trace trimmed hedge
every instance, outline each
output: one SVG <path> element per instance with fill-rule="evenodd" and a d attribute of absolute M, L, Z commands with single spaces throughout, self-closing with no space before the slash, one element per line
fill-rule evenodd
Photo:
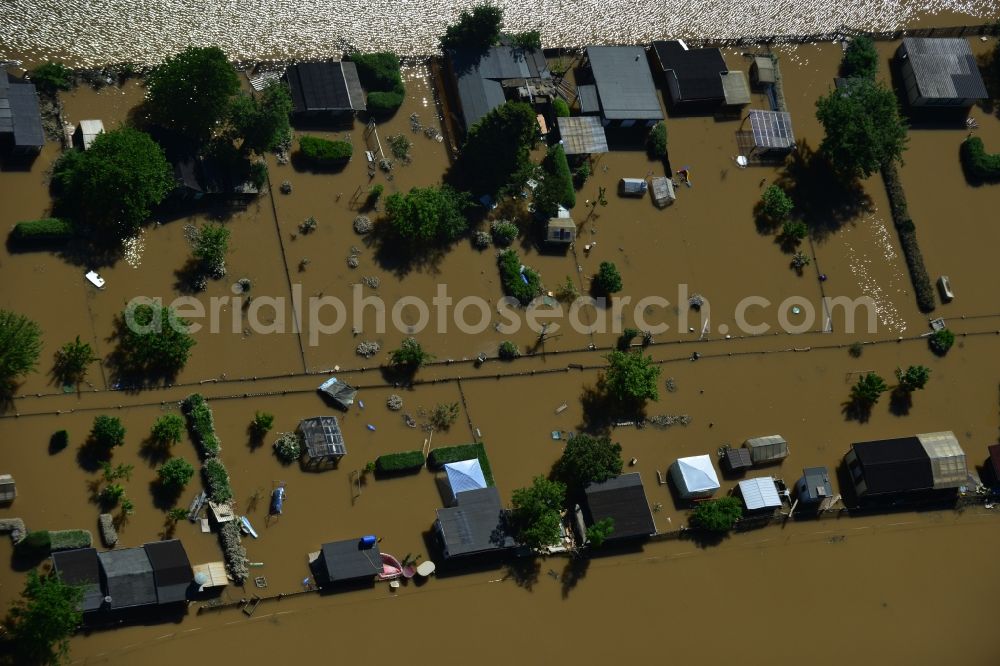
<path fill-rule="evenodd" d="M 221 445 L 215 433 L 214 420 L 212 412 L 203 396 L 196 393 L 187 397 L 182 404 L 182 410 L 187 416 L 189 428 L 203 458 L 218 456 L 221 450 Z"/>
<path fill-rule="evenodd" d="M 222 462 L 217 458 L 211 458 L 203 464 L 202 470 L 205 482 L 208 489 L 208 494 L 211 500 L 216 503 L 222 503 L 231 500 L 233 496 L 228 472 Z"/>
<path fill-rule="evenodd" d="M 1000 153 L 987 153 L 982 140 L 978 137 L 969 136 L 961 145 L 960 154 L 965 173 L 967 179 L 973 182 L 1000 182 Z"/>
<path fill-rule="evenodd" d="M 302 157 L 316 166 L 324 167 L 339 166 L 349 161 L 353 153 L 352 144 L 344 141 L 332 141 L 308 135 L 300 137 L 299 142 Z"/>
<path fill-rule="evenodd" d="M 570 117 L 570 110 L 566 101 L 560 98 L 556 98 L 552 103 L 554 114 L 555 112 L 556 117 Z"/>
<path fill-rule="evenodd" d="M 545 163 L 548 178 L 555 178 L 558 184 L 559 202 L 569 210 L 576 206 L 576 194 L 571 173 L 566 155 L 562 145 L 558 144 L 549 148 Z"/>
<path fill-rule="evenodd" d="M 395 110 L 404 102 L 405 90 L 400 71 L 401 66 L 398 58 L 395 54 L 387 52 L 366 54 L 356 54 L 351 57 L 357 68 L 359 77 L 364 88 L 369 91 L 367 98 L 368 112 L 387 112 Z"/>
<path fill-rule="evenodd" d="M 499 253 L 498 258 L 498 265 L 504 293 L 515 298 L 523 305 L 527 305 L 542 292 L 539 274 L 526 266 L 522 274 L 527 278 L 527 285 L 521 277 L 520 260 L 516 252 L 510 248 Z"/>
<path fill-rule="evenodd" d="M 39 558 L 48 556 L 51 551 L 51 535 L 49 531 L 45 530 L 39 531 L 29 531 L 21 541 L 16 544 L 15 549 L 17 553 L 22 556 Z"/>
<path fill-rule="evenodd" d="M 936 304 L 933 286 L 925 267 L 921 251 L 917 242 L 915 226 L 908 212 L 908 206 L 896 166 L 890 163 L 884 166 L 881 171 L 889 199 L 891 212 L 911 278 L 919 308 L 923 312 L 929 312 L 935 309 Z"/>
<path fill-rule="evenodd" d="M 49 532 L 50 540 L 50 547 L 52 551 L 57 551 L 92 547 L 93 543 L 93 536 L 89 530 L 75 529 L 77 530 L 54 530 Z"/>
<path fill-rule="evenodd" d="M 386 454 L 379 456 L 375 462 L 377 471 L 381 473 L 396 473 L 420 470 L 424 465 L 425 461 L 422 451 L 418 450 L 401 452 Z"/>
<path fill-rule="evenodd" d="M 428 466 L 434 468 L 441 468 L 445 464 L 474 458 L 479 460 L 487 485 L 491 487 L 495 485 L 489 460 L 483 442 L 446 447 L 441 447 L 431 450 L 428 456 Z"/>
<path fill-rule="evenodd" d="M 647 150 L 649 155 L 654 158 L 662 159 L 666 159 L 667 155 L 667 151 L 668 135 L 666 125 L 662 120 L 654 125 L 649 134 L 647 141 Z"/>
<path fill-rule="evenodd" d="M 16 224 L 11 234 L 12 240 L 18 243 L 45 243 L 64 242 L 70 239 L 74 234 L 74 228 L 71 222 L 56 218 L 45 218 L 31 221 L 23 221 Z"/>

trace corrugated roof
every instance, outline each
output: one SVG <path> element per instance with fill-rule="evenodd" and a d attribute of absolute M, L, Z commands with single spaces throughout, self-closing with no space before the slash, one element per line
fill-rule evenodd
<path fill-rule="evenodd" d="M 900 47 L 911 67 L 921 97 L 932 99 L 986 99 L 988 94 L 975 59 L 967 40 L 963 38 L 916 38 L 906 37 Z"/>
<path fill-rule="evenodd" d="M 934 433 L 916 435 L 928 456 L 935 489 L 954 488 L 964 485 L 968 482 L 968 471 L 965 453 L 954 434 L 949 431 Z"/>
<path fill-rule="evenodd" d="M 739 481 L 739 488 L 747 509 L 752 511 L 769 508 L 776 508 L 781 506 L 781 500 L 772 477 L 757 477 Z"/>
<path fill-rule="evenodd" d="M 144 548 L 138 547 L 102 552 L 99 556 L 106 583 L 107 595 L 111 597 L 110 607 L 112 610 L 136 606 L 157 604 L 157 598 L 155 582 L 152 566 Z"/>
<path fill-rule="evenodd" d="M 600 101 L 603 116 L 610 120 L 657 120 L 664 118 L 644 49 L 637 46 L 591 46 L 586 50 Z"/>
<path fill-rule="evenodd" d="M 557 121 L 564 150 L 567 155 L 576 154 L 596 154 L 609 152 L 605 131 L 600 119 L 595 116 L 576 116 L 574 117 L 559 117 Z"/>
<path fill-rule="evenodd" d="M 449 49 L 446 54 L 455 77 L 464 122 L 467 129 L 471 127 L 490 111 L 505 103 L 506 99 L 502 85 L 505 80 L 551 78 L 543 53 L 539 50 L 527 50 L 509 46 L 495 46 L 485 51 L 473 48 Z"/>
<path fill-rule="evenodd" d="M 42 126 L 37 92 L 34 84 L 10 82 L 7 74 L 0 70 L 0 129 L 0 133 L 11 134 L 15 146 L 21 148 L 41 148 L 45 142 Z"/>
<path fill-rule="evenodd" d="M 609 538 L 614 539 L 648 536 L 656 533 L 656 528 L 639 473 L 630 473 L 613 478 L 601 483 L 592 483 L 584 490 L 593 523 L 610 517 L 614 522 L 613 530 Z"/>
<path fill-rule="evenodd" d="M 514 543 L 506 528 L 506 515 L 501 503 L 498 491 L 495 487 L 462 492 L 457 495 L 457 506 L 437 510 L 437 529 L 444 543 L 445 557 L 470 554 L 513 547 Z"/>
<path fill-rule="evenodd" d="M 286 73 L 291 92 L 295 112 L 333 112 L 362 111 L 366 109 L 365 98 L 357 72 L 356 65 L 352 62 L 331 61 L 300 63 L 289 67 Z"/>
<path fill-rule="evenodd" d="M 681 41 L 657 41 L 652 44 L 658 60 L 665 73 L 675 78 L 680 95 L 672 101 L 676 103 L 691 102 L 722 102 L 725 96 L 723 82 L 721 77 L 728 69 L 720 49 L 716 48 L 708 48 L 686 49 Z"/>

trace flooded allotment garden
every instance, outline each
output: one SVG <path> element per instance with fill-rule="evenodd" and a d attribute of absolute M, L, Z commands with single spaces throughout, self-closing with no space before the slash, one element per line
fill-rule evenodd
<path fill-rule="evenodd" d="M 577 240 L 564 252 L 553 252 L 524 233 L 512 243 L 521 263 L 539 273 L 551 308 L 565 282 L 586 296 L 602 261 L 615 263 L 629 304 L 618 310 L 597 304 L 538 325 L 508 332 L 498 309 L 504 294 L 494 245 L 479 250 L 466 237 L 419 261 L 406 261 L 380 240 L 388 195 L 441 184 L 458 150 L 456 123 L 437 61 L 404 61 L 405 101 L 389 118 L 359 115 L 336 126 L 294 124 L 294 147 L 304 135 L 351 143 L 354 157 L 340 170 L 316 170 L 268 152 L 266 187 L 240 207 L 185 206 L 158 213 L 120 255 L 101 260 L 67 251 L 26 250 L 11 243 L 0 253 L 0 307 L 31 317 L 43 332 L 39 361 L 0 414 L 0 472 L 16 478 L 17 498 L 0 507 L 0 520 L 20 518 L 29 530 L 89 529 L 98 548 L 105 471 L 89 453 L 88 434 L 98 414 L 120 418 L 126 437 L 110 461 L 133 468 L 121 484 L 132 511 L 114 510 L 119 549 L 176 537 L 193 564 L 223 560 L 219 538 L 197 522 L 170 517 L 202 489 L 198 473 L 179 497 L 164 497 L 157 470 L 172 455 L 199 465 L 199 449 L 188 430 L 166 451 L 148 436 L 155 421 L 183 414 L 180 401 L 199 392 L 210 405 L 238 516 L 245 516 L 259 535 L 242 537 L 251 566 L 245 582 L 191 603 L 180 617 L 90 629 L 70 640 L 71 663 L 157 663 L 230 658 L 235 649 L 247 663 L 315 657 L 437 660 L 443 663 L 568 659 L 587 664 L 627 656 L 705 661 L 794 659 L 807 650 L 813 664 L 842 663 L 845 653 L 893 656 L 910 664 L 997 663 L 987 620 L 1000 583 L 989 571 L 1000 540 L 996 510 L 980 502 L 955 510 L 832 511 L 816 519 L 783 521 L 706 542 L 682 533 L 692 509 L 666 477 L 674 460 L 740 446 L 747 438 L 781 432 L 790 455 L 760 472 L 794 484 L 805 467 L 827 466 L 840 493 L 842 460 L 852 443 L 952 430 L 967 455 L 970 472 L 985 478 L 1000 424 L 1000 277 L 990 269 L 1000 233 L 994 219 L 1000 186 L 967 184 L 958 149 L 971 130 L 988 146 L 1000 146 L 1000 118 L 992 108 L 973 106 L 974 127 L 913 124 L 900 173 L 929 275 L 949 275 L 956 299 L 921 313 L 880 175 L 859 181 L 844 205 L 811 158 L 824 138 L 815 103 L 832 89 L 844 51 L 839 43 L 774 47 L 798 149 L 785 163 L 739 165 L 741 120 L 672 112 L 656 79 L 669 137 L 669 160 L 652 159 L 631 133 L 611 136 L 611 151 L 596 156 L 573 209 Z M 436 510 L 449 504 L 441 472 L 427 467 L 399 476 L 370 470 L 380 455 L 482 442 L 504 507 L 515 490 L 552 471 L 571 435 L 604 432 L 620 444 L 626 472 L 639 472 L 659 538 L 578 558 L 566 554 L 453 564 L 443 561 L 433 530 Z M 202 319 L 189 360 L 171 380 L 139 388 L 116 373 L 117 318 L 133 298 L 190 299 L 217 317 Z M 324 543 L 376 534 L 380 551 L 437 565 L 436 575 L 330 594 L 318 592 L 307 558 Z M 646 422 L 606 417 L 600 397 L 607 359 L 627 328 L 644 329 L 665 324 L 641 349 L 659 366 L 658 399 L 645 405 Z M 122 28 L 108 23 L 106 35 L 84 31 L 78 45 L 30 30 L 0 38 L 0 56 L 32 61 L 63 53 L 83 66 L 91 59 L 153 61 L 149 40 L 109 39 Z M 4 228 L 52 214 L 51 177 L 63 147 L 50 139 L 32 163 L 0 164 L 0 220 Z M 140 76 L 96 86 L 82 82 L 58 94 L 63 122 L 100 118 L 108 131 L 138 122 L 147 91 Z M 347 452 L 337 465 L 319 470 L 278 460 L 271 443 L 306 418 L 337 415 Z M 303 30 L 294 52 L 277 52 L 301 7 L 277 4 L 271 31 L 247 54 L 243 23 L 213 37 L 231 57 L 324 55 L 333 46 L 323 30 Z M 756 220 L 755 205 L 773 183 L 789 191 L 811 228 L 799 249 L 811 261 L 794 271 L 791 251 Z M 931 380 L 904 405 L 886 395 L 863 415 L 849 408 L 850 388 L 867 372 L 893 380 L 896 368 L 929 367 Z M 230 233 L 225 275 L 192 292 L 187 283 L 192 230 L 219 223 Z M 983 15 L 982 6 L 922 3 L 877 3 L 878 29 L 902 23 L 957 25 Z M 49 370 L 58 349 L 77 335 L 97 357 L 83 383 L 65 386 Z M 666 208 L 618 195 L 619 179 L 673 175 L 677 200 Z M 17 599 L 31 567 L 5 536 L 0 548 L 0 606 Z M 408 382 L 385 370 L 390 354 L 412 336 L 434 357 Z M 531 225 L 528 197 L 516 196 L 495 208 L 477 207 L 476 231 L 502 218 Z M 332 375 L 358 389 L 353 405 L 339 411 L 315 389 Z M 433 21 L 415 23 L 404 50 L 421 54 L 449 16 L 439 7 Z M 82 7 L 20 2 L 24 17 L 54 16 L 70 26 L 85 14 Z M 927 340 L 932 318 L 943 318 L 957 340 L 947 355 L 932 354 Z M 370 6 L 343 40 L 382 46 L 370 26 L 382 8 Z M 549 53 L 549 64 L 575 86 L 579 51 Z M 868 311 L 824 306 L 824 297 L 871 298 L 874 328 L 868 330 Z M 723 48 L 727 67 L 746 72 L 760 48 Z M 641 41 L 652 36 L 624 24 L 618 33 L 593 29 L 595 41 Z M 295 312 L 294 301 L 345 303 L 345 324 L 333 327 L 337 308 Z M 452 305 L 441 326 L 433 306 L 425 323 L 417 303 L 431 304 L 444 287 Z M 879 78 L 891 85 L 889 61 L 899 42 L 879 42 Z M 721 475 L 719 498 L 759 470 Z M 275 416 L 267 436 L 255 436 L 249 424 L 259 411 Z M 812 19 L 771 28 L 771 32 L 827 29 Z M 985 58 L 997 43 L 969 38 L 974 54 Z M 693 25 L 711 25 L 719 10 L 699 10 Z M 770 108 L 767 96 L 753 90 L 748 108 Z M 285 490 L 281 515 L 270 512 L 272 492 Z M 555 46 L 585 38 L 555 29 Z M 448 406 L 448 424 L 431 425 L 437 407 Z M 511 23 L 532 28 L 531 19 L 509 8 Z M 505 341 L 517 346 L 519 358 L 499 359 Z M 359 216 L 373 222 L 376 232 L 357 234 Z M 664 306 L 636 308 L 648 296 L 667 300 Z M 104 280 L 99 289 L 82 277 L 92 269 Z M 392 156 L 391 145 L 409 142 L 405 157 Z M 240 601 L 264 598 L 250 615 Z M 563 3 L 554 12 L 580 11 L 580 3 Z M 707 301 L 698 311 L 688 304 L 695 294 Z"/>

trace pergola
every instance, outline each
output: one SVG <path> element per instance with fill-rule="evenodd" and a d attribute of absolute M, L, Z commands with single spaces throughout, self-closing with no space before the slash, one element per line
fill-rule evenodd
<path fill-rule="evenodd" d="M 346 448 L 341 430 L 336 416 L 318 416 L 301 421 L 298 429 L 302 437 L 309 462 L 314 463 L 326 462 L 331 463 L 337 461 L 346 454 Z"/>
<path fill-rule="evenodd" d="M 595 154 L 609 152 L 609 149 L 604 128 L 599 117 L 595 116 L 578 116 L 574 117 L 559 117 L 557 121 L 561 140 L 566 155 L 581 154 Z"/>
<path fill-rule="evenodd" d="M 751 155 L 771 154 L 783 154 L 791 152 L 795 147 L 795 143 L 790 114 L 782 111 L 760 110 L 751 110 L 743 124 L 743 128 L 749 122 L 752 139 Z"/>

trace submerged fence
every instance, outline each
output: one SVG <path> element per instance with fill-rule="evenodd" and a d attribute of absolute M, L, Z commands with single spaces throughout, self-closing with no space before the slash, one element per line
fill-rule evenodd
<path fill-rule="evenodd" d="M 774 35 L 733 38 L 710 38 L 699 40 L 694 39 L 688 40 L 693 44 L 708 47 L 731 47 L 782 44 L 801 44 L 838 41 L 847 38 L 865 35 L 876 41 L 895 41 L 907 37 L 936 37 L 941 38 L 952 37 L 989 36 L 1000 36 L 1000 21 L 975 25 L 903 29 L 891 31 L 864 31 L 841 25 L 835 31 L 802 35 Z"/>

